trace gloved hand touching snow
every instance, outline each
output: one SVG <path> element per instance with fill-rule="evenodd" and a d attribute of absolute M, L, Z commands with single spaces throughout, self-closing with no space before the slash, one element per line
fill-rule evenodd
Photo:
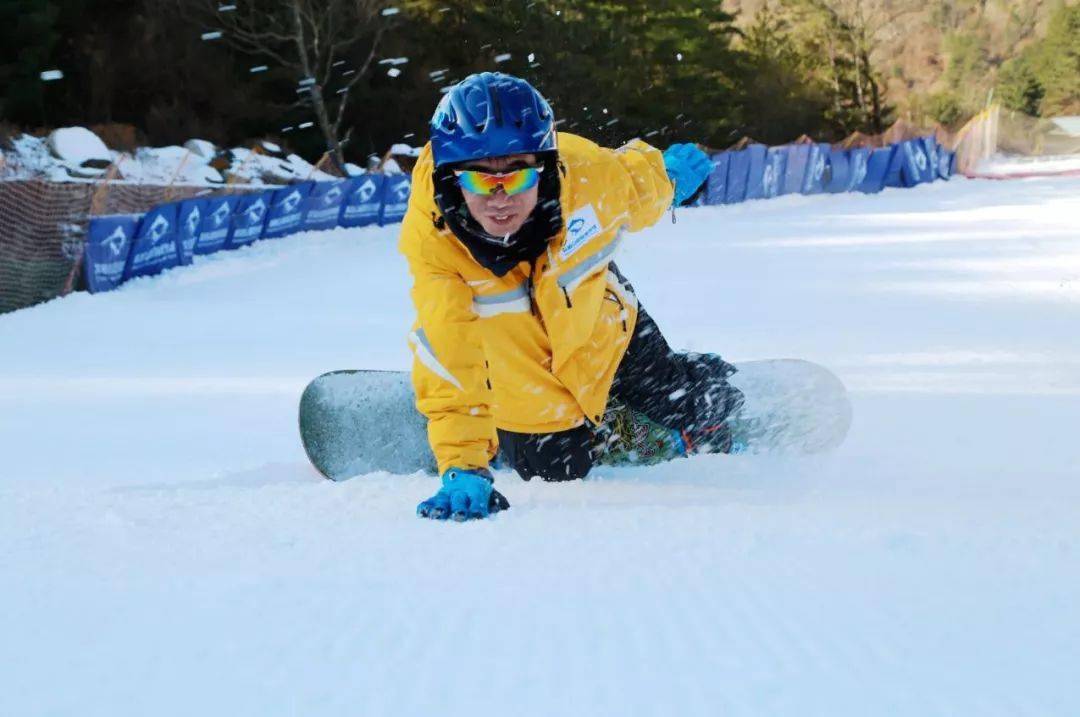
<path fill-rule="evenodd" d="M 711 170 L 711 162 L 708 156 L 695 145 L 688 143 L 673 144 L 664 152 L 663 157 L 668 176 L 674 185 L 674 206 L 680 205 L 694 194 L 707 178 Z"/>
<path fill-rule="evenodd" d="M 417 508 L 417 516 L 440 520 L 451 518 L 456 521 L 485 518 L 492 513 L 509 508 L 509 504 L 505 497 L 493 489 L 493 478 L 488 470 L 469 470 L 451 467 L 442 476 L 442 487 L 434 496 L 420 503 Z"/>

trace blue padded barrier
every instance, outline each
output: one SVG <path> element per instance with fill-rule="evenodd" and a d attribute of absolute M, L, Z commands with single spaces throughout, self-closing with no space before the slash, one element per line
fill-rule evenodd
<path fill-rule="evenodd" d="M 762 198 L 773 198 L 782 194 L 782 185 L 785 177 L 788 154 L 785 147 L 770 147 L 767 151 L 767 155 L 762 177 Z"/>
<path fill-rule="evenodd" d="M 930 163 L 925 143 L 921 138 L 909 140 L 901 144 L 905 160 L 905 184 L 910 187 L 919 184 L 932 181 L 936 173 L 935 169 Z"/>
<path fill-rule="evenodd" d="M 865 193 L 878 193 L 884 188 L 886 179 L 895 150 L 895 144 L 882 148 L 876 148 L 871 151 L 867 161 L 867 167 L 863 180 L 858 187 L 858 191 Z"/>
<path fill-rule="evenodd" d="M 343 204 L 349 184 L 349 180 L 336 180 L 338 181 L 319 182 L 314 185 L 304 205 L 303 230 L 319 230 L 337 228 Z"/>
<path fill-rule="evenodd" d="M 747 191 L 747 180 L 749 176 L 750 162 L 750 155 L 749 148 L 729 153 L 730 157 L 727 175 L 724 202 L 730 204 L 742 202 L 746 199 Z"/>
<path fill-rule="evenodd" d="M 866 177 L 868 169 L 868 164 L 872 149 L 864 147 L 856 147 L 847 151 L 848 165 L 848 171 L 849 175 L 845 191 L 859 191 L 861 185 Z"/>
<path fill-rule="evenodd" d="M 711 155 L 711 171 L 706 181 L 705 200 L 705 205 L 716 205 L 723 204 L 725 200 L 727 183 L 727 176 L 731 153 L 726 151 Z"/>
<path fill-rule="evenodd" d="M 938 170 L 938 174 L 939 178 L 946 180 L 950 179 L 954 171 L 955 165 L 955 152 L 942 149 L 939 153 Z"/>
<path fill-rule="evenodd" d="M 824 191 L 831 178 L 830 147 L 826 144 L 809 145 L 809 155 L 801 189 L 802 194 L 807 195 L 820 194 Z"/>
<path fill-rule="evenodd" d="M 235 249 L 249 244 L 259 239 L 262 235 L 274 192 L 270 190 L 242 196 L 237 204 L 232 216 L 230 231 L 225 245 L 225 249 Z"/>
<path fill-rule="evenodd" d="M 83 269 L 88 289 L 92 293 L 107 291 L 113 289 L 121 283 L 132 243 L 139 224 L 140 215 L 110 215 L 90 218 L 84 252 Z"/>
<path fill-rule="evenodd" d="M 405 173 L 400 175 L 388 175 L 385 180 L 382 208 L 379 221 L 380 226 L 401 222 L 407 210 L 411 186 L 411 177 Z"/>
<path fill-rule="evenodd" d="M 933 135 L 929 135 L 921 138 L 924 150 L 926 154 L 928 165 L 927 169 L 923 174 L 925 182 L 932 182 L 938 179 L 939 153 L 942 149 Z"/>
<path fill-rule="evenodd" d="M 340 225 L 344 227 L 361 227 L 377 223 L 380 217 L 383 195 L 385 176 L 377 173 L 371 173 L 350 179 L 340 218 Z"/>
<path fill-rule="evenodd" d="M 177 246 L 178 204 L 170 203 L 156 206 L 145 213 L 141 219 L 129 252 L 123 275 L 123 281 L 142 276 L 151 276 L 178 265 L 180 261 L 180 253 Z"/>
<path fill-rule="evenodd" d="M 765 145 L 757 144 L 751 144 L 744 150 L 747 154 L 748 160 L 747 189 L 745 197 L 747 200 L 764 198 L 763 177 L 769 149 Z"/>
<path fill-rule="evenodd" d="M 342 180 L 302 183 L 252 194 L 199 198 L 159 205 L 143 215 L 121 215 L 91 218 L 84 254 L 85 281 L 92 292 L 109 290 L 131 277 L 154 274 L 178 264 L 191 264 L 193 255 L 246 245 L 260 238 L 282 236 L 295 231 L 399 223 L 407 208 L 411 188 L 409 176 L 373 173 Z M 836 149 L 827 144 L 803 144 L 775 147 L 753 144 L 739 150 L 716 153 L 711 157 L 712 169 L 704 187 L 698 192 L 692 205 L 727 204 L 797 192 L 805 194 L 851 192 L 877 193 L 885 186 L 909 187 L 950 177 L 955 172 L 955 154 L 941 146 L 932 135 L 877 149 Z"/>
<path fill-rule="evenodd" d="M 888 187 L 901 188 L 905 187 L 903 170 L 904 164 L 903 150 L 899 148 L 902 143 L 892 144 L 893 152 L 890 159 L 890 163 L 885 176 L 884 186 Z"/>
<path fill-rule="evenodd" d="M 803 144 L 788 145 L 781 148 L 786 154 L 786 164 L 780 188 L 779 194 L 788 194 L 801 192 L 810 156 L 811 145 Z"/>
<path fill-rule="evenodd" d="M 273 238 L 282 237 L 299 231 L 302 227 L 306 200 L 316 182 L 308 181 L 285 187 L 274 191 L 272 195 L 264 229 L 262 233 L 262 238 Z"/>
<path fill-rule="evenodd" d="M 178 249 L 180 253 L 180 265 L 190 265 L 193 260 L 194 249 L 199 237 L 202 221 L 208 203 L 202 199 L 190 199 L 178 203 Z"/>
<path fill-rule="evenodd" d="M 829 152 L 830 156 L 830 173 L 829 180 L 825 187 L 825 191 L 832 193 L 848 192 L 851 184 L 851 161 L 850 152 L 845 150 L 832 148 Z"/>
<path fill-rule="evenodd" d="M 886 179 L 886 186 L 909 188 L 926 181 L 930 181 L 930 169 L 924 146 L 920 139 L 902 141 L 897 144 Z"/>
<path fill-rule="evenodd" d="M 230 231 L 232 215 L 242 196 L 238 195 L 226 195 L 207 199 L 198 238 L 195 245 L 194 254 L 199 255 L 209 254 L 218 251 L 224 247 Z"/>

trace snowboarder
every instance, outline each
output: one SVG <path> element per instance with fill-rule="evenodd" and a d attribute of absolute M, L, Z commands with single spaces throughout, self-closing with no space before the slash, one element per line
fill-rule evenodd
<path fill-rule="evenodd" d="M 709 158 L 693 144 L 674 144 L 664 153 L 637 139 L 614 151 L 572 134 L 556 132 L 552 107 L 527 81 L 500 73 L 477 73 L 447 91 L 431 119 L 431 140 L 418 159 L 399 244 L 413 278 L 412 295 L 418 317 L 409 340 L 415 356 L 412 375 L 418 410 L 428 418 L 428 437 L 442 476 L 442 489 L 416 508 L 421 517 L 462 520 L 485 517 L 509 504 L 494 488 L 489 465 L 499 446 L 520 477 L 557 481 L 584 478 L 596 457 L 598 430 L 611 397 L 678 433 L 684 452 L 727 452 L 731 445 L 724 419 L 742 403 L 742 395 L 725 380 L 735 369 L 715 355 L 674 353 L 611 258 L 624 232 L 645 229 L 697 191 L 711 170 Z"/>

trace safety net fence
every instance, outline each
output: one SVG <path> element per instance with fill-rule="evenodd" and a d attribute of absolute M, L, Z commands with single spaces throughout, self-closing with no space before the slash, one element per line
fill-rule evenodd
<path fill-rule="evenodd" d="M 970 177 L 987 178 L 1017 178 L 1024 177 L 1080 174 L 1080 117 L 1037 118 L 995 104 L 988 107 L 970 120 L 956 135 L 954 145 L 957 155 L 957 170 Z"/>
<path fill-rule="evenodd" d="M 77 182 L 56 182 L 37 179 L 0 179 L 0 314 L 39 303 L 81 288 L 81 267 L 89 222 L 92 216 L 142 213 L 161 203 L 210 194 L 243 193 L 243 188 L 213 189 L 201 186 L 135 184 L 118 181 Z"/>

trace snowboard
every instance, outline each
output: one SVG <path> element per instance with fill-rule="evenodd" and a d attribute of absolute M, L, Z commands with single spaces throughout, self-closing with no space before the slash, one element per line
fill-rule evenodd
<path fill-rule="evenodd" d="M 417 411 L 409 373 L 405 372 L 366 370 L 343 370 L 324 374 L 311 381 L 302 394 L 299 407 L 299 429 L 304 448 L 314 467 L 326 478 L 337 481 L 372 472 L 410 474 L 419 471 L 434 473 L 437 466 L 427 440 L 426 419 Z M 774 359 L 739 363 L 728 381 L 746 395 L 744 405 L 729 418 L 733 454 L 808 454 L 824 452 L 841 445 L 850 427 L 852 411 L 845 387 L 839 379 L 823 366 L 802 360 Z M 681 441 L 677 432 L 612 401 L 597 429 L 598 464 L 611 466 L 650 465 L 682 457 Z"/>

